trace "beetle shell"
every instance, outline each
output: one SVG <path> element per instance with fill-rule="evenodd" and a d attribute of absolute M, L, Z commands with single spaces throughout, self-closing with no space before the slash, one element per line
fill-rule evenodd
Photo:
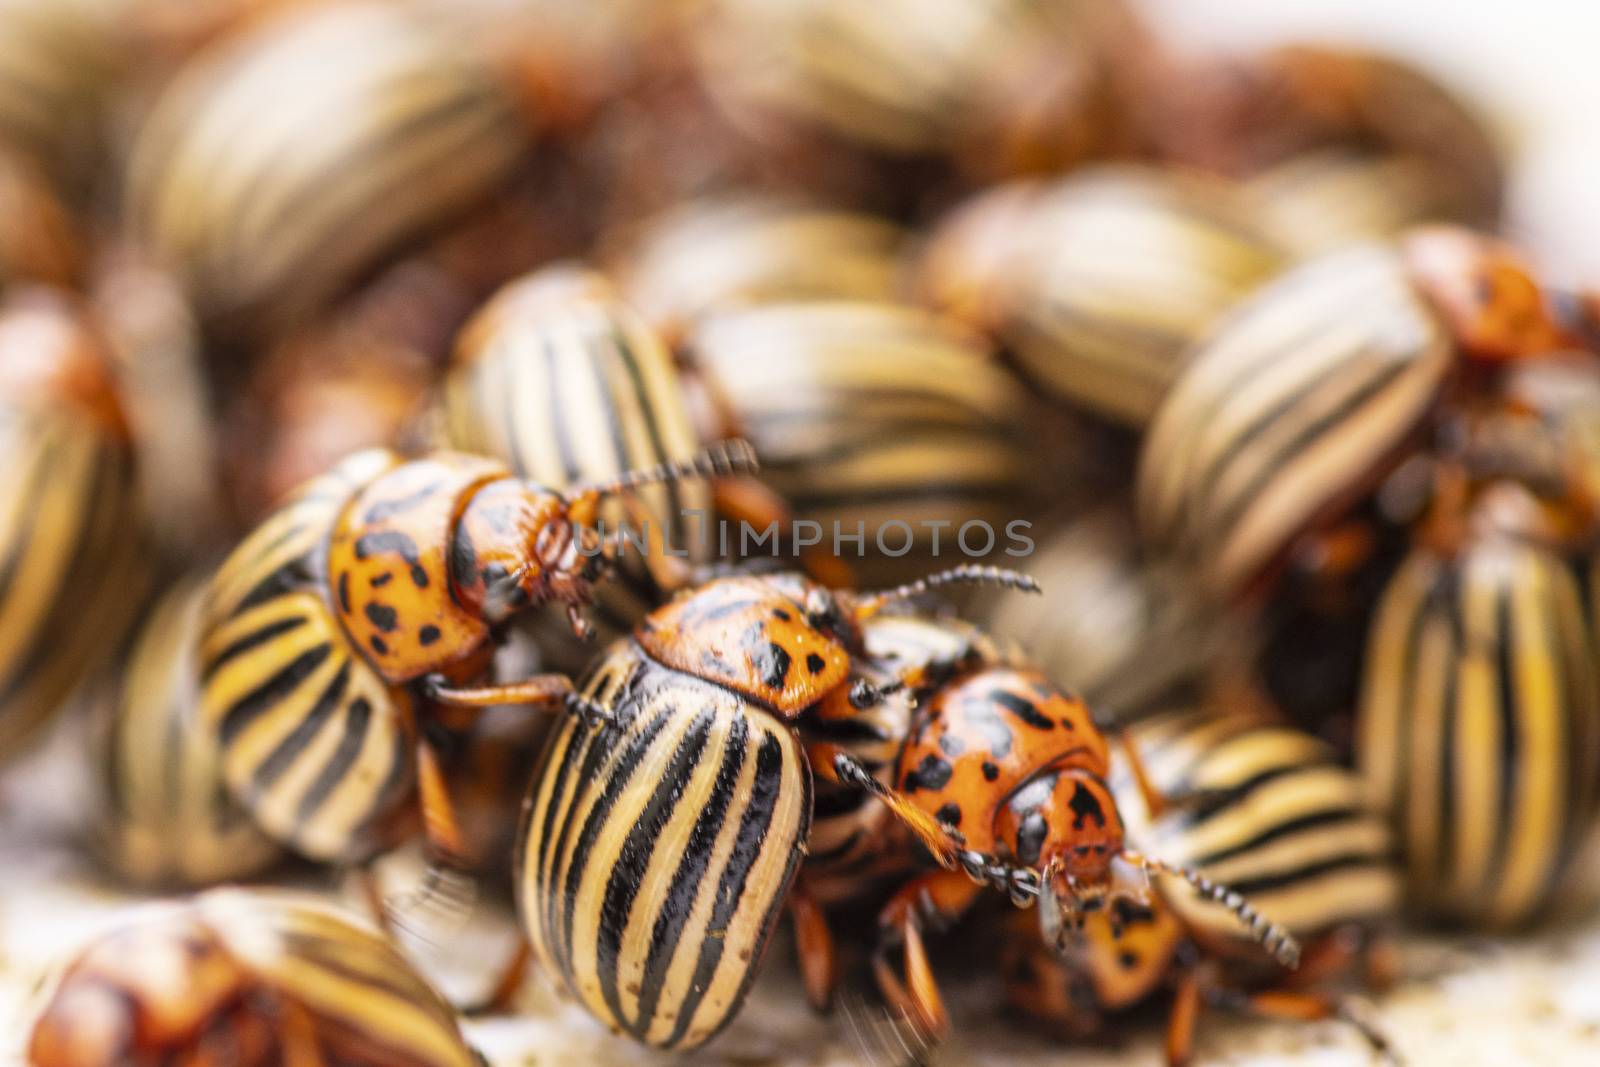
<path fill-rule="evenodd" d="M 1004 314 L 995 334 L 1024 372 L 1053 396 L 1111 420 L 1138 427 L 1147 422 L 1181 368 L 1188 346 L 1239 298 L 1282 267 L 1285 255 L 1258 225 L 1238 188 L 1217 180 L 1128 167 L 1107 167 L 1075 174 L 1018 201 L 1003 193 L 985 194 L 1005 224 L 1019 228 L 996 247 L 993 231 L 974 225 L 972 217 L 953 216 L 972 252 L 951 240 L 928 267 L 953 278 L 922 283 L 933 294 L 980 290 L 950 309 Z M 995 270 L 994 249 L 1006 246 L 1010 264 Z M 1015 288 L 1009 292 L 981 295 L 984 283 Z M 970 268 L 974 279 L 961 286 L 961 275 Z M 934 249 L 941 249 L 940 233 L 934 233 Z"/>
<path fill-rule="evenodd" d="M 722 687 L 656 663 L 629 638 L 613 644 L 580 688 L 613 715 L 612 722 L 594 726 L 573 715 L 562 721 L 547 752 L 526 812 L 517 869 L 520 912 L 537 957 L 600 1021 L 653 1047 L 689 1050 L 711 1039 L 737 1012 L 757 971 L 802 857 L 811 818 L 811 776 L 797 736 L 772 710 Z"/>
<path fill-rule="evenodd" d="M 147 555 L 139 531 L 128 524 L 138 511 L 137 487 L 127 427 L 111 387 L 102 343 L 86 319 L 63 296 L 43 289 L 16 289 L 0 305 L 0 455 L 5 456 L 5 474 L 0 483 L 0 760 L 16 753 L 61 706 L 74 686 L 114 653 L 145 587 Z"/>
<path fill-rule="evenodd" d="M 393 833 L 389 821 L 409 792 L 412 779 L 410 697 L 390 686 L 345 635 L 330 599 L 327 560 L 329 532 L 358 489 L 401 464 L 397 454 L 376 450 L 356 454 L 307 485 L 240 544 L 214 577 L 201 642 L 203 722 L 222 744 L 224 775 L 231 790 L 266 832 L 306 855 L 327 859 L 359 859 L 381 847 Z M 411 581 L 407 568 L 396 581 Z"/>
<path fill-rule="evenodd" d="M 130 212 L 137 231 L 185 278 L 203 318 L 228 332 L 271 333 L 306 317 L 378 265 L 403 244 L 445 224 L 501 185 L 528 148 L 525 132 L 493 74 L 447 26 L 427 14 L 377 2 L 322 6 L 276 18 L 196 60 L 161 95 L 138 137 L 130 181 Z"/>
<path fill-rule="evenodd" d="M 102 855 L 120 875 L 139 885 L 162 886 L 202 885 L 248 877 L 269 867 L 281 853 L 227 793 L 214 736 L 193 727 L 198 713 L 199 687 L 196 643 L 207 582 L 191 575 L 154 602 L 139 627 L 103 704 L 104 818 L 97 835 Z"/>
<path fill-rule="evenodd" d="M 809 206 L 801 202 L 746 194 L 690 203 L 650 222 L 619 262 L 619 282 L 628 299 L 663 336 L 673 341 L 683 338 L 697 323 L 718 310 L 765 303 L 839 299 L 889 300 L 895 297 L 900 267 L 898 253 L 905 234 L 896 226 L 874 216 Z"/>
<path fill-rule="evenodd" d="M 94 941 L 65 966 L 31 1035 L 28 1061 L 36 1067 L 155 1067 L 160 1064 L 207 1062 L 215 1054 L 232 1067 L 258 1067 L 323 1058 L 356 1067 L 478 1067 L 482 1061 L 463 1038 L 451 1007 L 410 965 L 386 937 L 314 897 L 278 891 L 221 889 L 181 902 L 148 906 L 129 924 Z"/>
<path fill-rule="evenodd" d="M 1454 561 L 1420 548 L 1412 553 L 1386 589 L 1371 631 L 1358 724 L 1357 755 L 1373 796 L 1389 814 L 1400 837 L 1412 906 L 1432 916 L 1488 928 L 1518 925 L 1536 917 L 1556 892 L 1573 854 L 1593 826 L 1600 775 L 1600 674 L 1578 584 L 1563 559 L 1546 549 L 1497 535 L 1474 538 Z"/>
<path fill-rule="evenodd" d="M 1215 597 L 1236 597 L 1283 559 L 1294 538 L 1371 488 L 1424 424 L 1454 366 L 1453 352 L 1433 314 L 1416 297 L 1399 256 L 1387 246 L 1360 245 L 1327 254 L 1286 273 L 1244 301 L 1196 351 L 1156 417 L 1144 445 L 1138 478 L 1139 516 L 1149 544 L 1194 573 Z"/>
<path fill-rule="evenodd" d="M 932 546 L 928 523 L 945 523 L 940 551 L 948 553 L 963 523 L 987 521 L 999 536 L 1038 466 L 1023 445 L 1020 423 L 1029 409 L 1027 393 L 976 342 L 916 310 L 889 304 L 817 302 L 768 305 L 715 316 L 694 335 L 689 351 L 725 392 L 762 459 L 763 478 L 792 504 L 798 517 L 821 524 L 825 546 L 835 527 L 846 536 L 863 527 L 864 559 L 850 558 L 863 580 L 893 581 Z M 761 552 L 760 546 L 729 545 L 736 551 Z"/>
<path fill-rule="evenodd" d="M 1169 811 L 1151 821 L 1124 760 L 1116 760 L 1112 778 L 1135 846 L 1175 864 L 1187 865 L 1249 899 L 1254 906 L 1304 940 L 1349 923 L 1381 923 L 1393 916 L 1400 902 L 1401 876 L 1393 861 L 1393 840 L 1380 814 L 1369 805 L 1361 778 L 1339 764 L 1332 749 L 1307 733 L 1240 714 L 1200 709 L 1171 712 L 1132 727 L 1130 737 L 1157 791 L 1169 800 Z M 1199 898 L 1178 880 L 1163 877 L 1163 898 L 1209 947 L 1260 961 L 1260 949 L 1243 938 L 1238 926 L 1219 906 Z"/>

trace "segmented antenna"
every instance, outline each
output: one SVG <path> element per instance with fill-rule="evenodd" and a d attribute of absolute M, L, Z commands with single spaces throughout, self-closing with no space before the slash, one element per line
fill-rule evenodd
<path fill-rule="evenodd" d="M 1227 887 L 1213 882 L 1197 872 L 1187 868 L 1172 866 L 1160 860 L 1125 851 L 1121 858 L 1149 872 L 1169 874 L 1183 879 L 1202 897 L 1226 907 L 1239 922 L 1249 930 L 1252 940 L 1261 945 L 1284 967 L 1294 969 L 1298 967 L 1302 947 L 1289 931 L 1261 915 L 1242 895 Z"/>
<path fill-rule="evenodd" d="M 735 438 L 713 443 L 689 459 L 668 461 L 650 468 L 623 473 L 611 481 L 594 486 L 593 491 L 601 495 L 610 495 L 648 485 L 698 477 L 705 478 L 737 474 L 752 473 L 759 470 L 759 461 L 753 446 L 745 439 Z"/>
<path fill-rule="evenodd" d="M 963 564 L 924 577 L 897 587 L 864 597 L 859 602 L 858 614 L 865 617 L 875 613 L 889 603 L 916 597 L 938 587 L 954 584 L 986 584 L 1038 594 L 1043 591 L 1035 579 L 1019 571 L 987 565 Z"/>

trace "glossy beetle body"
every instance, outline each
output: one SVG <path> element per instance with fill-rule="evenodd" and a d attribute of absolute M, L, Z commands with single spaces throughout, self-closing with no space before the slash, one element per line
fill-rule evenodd
<path fill-rule="evenodd" d="M 230 336 L 258 339 L 304 321 L 403 246 L 444 226 L 500 187 L 529 149 L 526 130 L 492 71 L 438 15 L 381 4 L 325 5 L 275 18 L 197 60 L 162 93 L 139 134 L 128 195 L 136 228 L 160 257 L 183 278 L 204 321 Z"/>
<path fill-rule="evenodd" d="M 1390 816 L 1402 847 L 1411 907 L 1437 919 L 1486 927 L 1512 927 L 1533 920 L 1561 887 L 1563 875 L 1594 822 L 1600 769 L 1600 676 L 1579 579 L 1559 553 L 1502 531 L 1476 532 L 1452 555 L 1424 544 L 1413 550 L 1385 591 L 1371 630 L 1358 720 L 1357 755 L 1374 797 Z"/>
<path fill-rule="evenodd" d="M 27 1055 L 33 1067 L 155 1067 L 160 1064 L 217 1062 L 236 1067 L 269 1067 L 274 1064 L 332 1062 L 369 1067 L 480 1067 L 483 1061 L 463 1038 L 451 1007 L 410 965 L 387 938 L 316 899 L 291 893 L 223 888 L 179 903 L 150 906 L 138 920 L 97 940 L 65 966 L 32 1033 Z"/>
<path fill-rule="evenodd" d="M 225 785 L 216 738 L 194 727 L 199 701 L 197 642 L 207 582 L 195 575 L 181 581 L 151 604 L 101 701 L 103 816 L 96 836 L 101 854 L 119 875 L 140 886 L 195 886 L 248 877 L 269 867 L 281 853 L 231 797 Z"/>
<path fill-rule="evenodd" d="M 14 754 L 60 707 L 75 684 L 116 651 L 123 630 L 145 587 L 147 561 L 139 530 L 129 522 L 138 512 L 136 480 L 127 426 L 112 388 L 102 342 L 82 314 L 64 297 L 48 290 L 16 289 L 0 305 L 0 455 L 5 456 L 5 477 L 0 480 L 0 663 L 0 760 Z"/>
<path fill-rule="evenodd" d="M 1395 916 L 1402 888 L 1389 834 L 1379 814 L 1366 806 L 1362 780 L 1339 764 L 1331 748 L 1297 730 L 1238 714 L 1201 709 L 1162 713 L 1131 728 L 1130 741 L 1144 757 L 1144 770 L 1166 809 L 1149 811 L 1126 760 L 1118 760 L 1111 779 L 1137 846 L 1175 858 L 1251 897 L 1308 945 L 1308 954 L 1334 953 L 1327 967 L 1343 962 L 1348 942 L 1382 929 Z M 1241 938 L 1225 913 L 1162 878 L 1146 902 L 1118 898 L 1055 949 L 1023 916 L 1011 923 L 1002 953 L 1007 999 L 1033 1021 L 1076 1038 L 1093 1036 L 1107 1018 L 1153 997 L 1192 981 L 1209 986 L 1210 999 L 1227 990 L 1244 1010 L 1270 1015 L 1271 998 L 1252 1003 L 1251 991 L 1275 989 L 1287 974 Z M 1193 1017 L 1175 1007 L 1167 1048 L 1169 1063 L 1183 1063 L 1192 1044 Z M 1286 1014 L 1326 1018 L 1336 1002 L 1308 997 Z"/>
<path fill-rule="evenodd" d="M 1257 225 L 1240 191 L 1221 181 L 1126 167 L 1105 167 L 1047 184 L 1004 186 L 983 193 L 955 212 L 933 237 L 917 283 L 935 306 L 992 335 L 1023 371 L 1053 397 L 1117 423 L 1138 427 L 1146 424 L 1181 368 L 1188 346 L 1242 296 L 1281 267 L 1285 257 L 1269 234 Z"/>
<path fill-rule="evenodd" d="M 692 360 L 716 382 L 763 459 L 764 480 L 793 506 L 796 517 L 818 523 L 823 545 L 831 550 L 834 531 L 841 533 L 838 551 L 859 566 L 864 579 L 895 580 L 923 570 L 937 534 L 940 554 L 949 554 L 965 523 L 987 522 L 995 540 L 986 551 L 1004 551 L 1014 503 L 1027 495 L 1034 473 L 1021 432 L 1030 401 L 1021 386 L 973 339 L 914 308 L 874 302 L 795 302 L 760 306 L 713 316 L 692 336 L 687 347 Z M 983 547 L 986 535 L 973 528 L 967 543 Z M 855 548 L 841 538 L 858 533 Z M 747 552 L 773 551 L 757 543 Z"/>

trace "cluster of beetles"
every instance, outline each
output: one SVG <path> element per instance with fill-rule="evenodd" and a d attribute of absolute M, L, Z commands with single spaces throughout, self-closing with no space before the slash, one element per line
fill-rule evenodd
<path fill-rule="evenodd" d="M 1395 59 L 1315 44 L 1228 55 L 1190 53 L 1109 0 L 0 0 L 0 760 L 15 769 L 62 735 L 96 788 L 72 838 L 93 878 L 164 898 L 58 962 L 23 1038 L 31 1067 L 474 1067 L 471 1018 L 518 1015 L 529 982 L 552 987 L 626 1042 L 688 1054 L 735 1020 L 763 967 L 790 967 L 819 1013 L 846 999 L 880 1020 L 871 1061 L 931 1062 L 954 1027 L 941 986 L 976 987 L 990 1026 L 1030 1025 L 1061 1049 L 1107 1041 L 1163 1004 L 1167 1062 L 1205 1060 L 1205 1011 L 1348 1026 L 1376 1061 L 1402 1054 L 1365 998 L 1409 977 L 1393 936 L 1405 923 L 1510 935 L 1584 898 L 1574 873 L 1600 810 L 1600 294 L 1496 235 L 1503 169 L 1489 132 L 1452 92 Z M 458 921 L 511 900 L 521 944 L 472 1005 L 437 992 L 415 930 Z M 406 886 L 377 878 L 374 864 L 402 848 L 422 857 Z"/>

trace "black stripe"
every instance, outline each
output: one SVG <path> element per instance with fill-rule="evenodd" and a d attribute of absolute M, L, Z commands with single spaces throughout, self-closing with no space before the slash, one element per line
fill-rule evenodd
<path fill-rule="evenodd" d="M 674 874 L 653 930 L 641 988 L 634 1032 L 641 1037 L 647 1032 L 661 998 L 667 973 L 675 959 L 682 934 L 698 894 L 716 842 L 730 809 L 748 748 L 748 724 L 741 714 L 733 723 L 725 743 L 720 767 L 706 806 L 699 813 L 686 845 L 683 858 Z"/>
<path fill-rule="evenodd" d="M 549 791 L 549 798 L 541 828 L 539 849 L 535 871 L 536 886 L 540 892 L 548 895 L 549 872 L 547 868 L 552 849 L 556 817 L 561 806 L 568 776 L 591 736 L 591 728 L 579 717 L 572 715 L 562 727 L 567 736 L 567 745 Z M 541 788 L 547 771 L 543 771 L 534 778 Z"/>
<path fill-rule="evenodd" d="M 547 395 L 544 399 L 552 424 L 552 435 L 557 445 L 557 456 L 563 475 L 564 483 L 569 486 L 574 484 L 581 478 L 581 470 L 572 444 L 558 366 L 559 358 L 548 328 L 538 330 L 540 345 L 540 354 L 545 366 Z"/>
<path fill-rule="evenodd" d="M 725 945 L 725 937 L 709 936 L 713 932 L 726 930 L 740 905 L 750 873 L 760 858 L 763 844 L 777 805 L 783 780 L 783 752 L 781 744 L 774 736 L 765 735 L 756 758 L 756 769 L 742 819 L 729 857 L 716 888 L 715 904 L 707 928 L 707 936 L 701 940 L 697 962 L 673 1030 L 661 1047 L 671 1048 L 683 1040 L 718 968 Z M 757 962 L 752 959 L 748 966 L 753 970 Z"/>
<path fill-rule="evenodd" d="M 572 956 L 572 931 L 579 887 L 591 859 L 595 840 L 607 824 L 612 810 L 623 794 L 629 791 L 632 778 L 668 720 L 678 714 L 675 707 L 666 704 L 645 728 L 624 739 L 627 745 L 604 783 L 599 796 L 589 810 L 580 834 L 569 851 L 561 846 L 557 854 L 571 858 L 562 896 L 562 932 L 559 941 L 569 973 Z M 596 755 L 604 756 L 607 747 L 603 734 L 595 743 Z M 585 783 L 594 777 L 591 771 L 583 776 Z"/>
<path fill-rule="evenodd" d="M 313 705 L 296 725 L 283 739 L 254 769 L 252 783 L 256 790 L 266 790 L 301 757 L 337 707 L 343 696 L 349 680 L 351 661 L 347 657 Z"/>
<path fill-rule="evenodd" d="M 321 806 L 344 779 L 356 761 L 365 742 L 371 717 L 371 703 L 363 697 L 353 701 L 348 708 L 345 730 L 334 753 L 318 774 L 302 797 L 297 809 L 297 826 L 302 827 L 314 817 Z M 372 805 L 375 809 L 381 807 L 382 794 L 378 794 Z"/>
<path fill-rule="evenodd" d="M 651 796 L 635 821 L 611 865 L 602 900 L 596 947 L 596 970 L 604 999 L 613 1017 L 641 1037 L 648 1028 L 649 1018 L 641 1013 L 630 1025 L 624 1017 L 617 985 L 621 942 L 636 898 L 657 843 L 676 811 L 684 788 L 704 754 L 716 716 L 712 709 L 702 707 L 686 730 L 667 765 L 662 769 Z"/>
<path fill-rule="evenodd" d="M 329 657 L 333 649 L 328 642 L 323 642 L 302 653 L 282 669 L 228 708 L 222 719 L 219 736 L 222 745 L 228 746 L 253 722 L 290 694 Z"/>
<path fill-rule="evenodd" d="M 1337 806 L 1303 814 L 1294 818 L 1278 822 L 1242 842 L 1193 858 L 1190 865 L 1201 869 L 1239 857 L 1277 841 L 1308 830 L 1313 830 L 1348 822 L 1360 822 L 1365 814 L 1358 808 L 1350 806 Z"/>
<path fill-rule="evenodd" d="M 201 682 L 207 681 L 225 664 L 240 655 L 304 625 L 307 620 L 305 615 L 300 613 L 269 624 L 233 642 L 205 664 L 201 674 Z"/>
<path fill-rule="evenodd" d="M 1278 873 L 1230 883 L 1229 888 L 1240 895 L 1247 898 L 1264 896 L 1269 893 L 1282 889 L 1292 887 L 1330 873 L 1367 867 L 1387 873 L 1391 869 L 1385 857 L 1376 857 L 1366 852 L 1352 852 L 1331 857 Z"/>
<path fill-rule="evenodd" d="M 1495 837 L 1488 873 L 1488 885 L 1499 886 L 1507 873 L 1503 869 L 1509 849 L 1515 793 L 1521 774 L 1518 764 L 1520 744 L 1518 733 L 1521 716 L 1521 703 L 1515 687 L 1516 665 L 1513 659 L 1514 625 L 1510 589 L 1502 586 L 1496 595 L 1496 652 L 1495 661 L 1497 692 L 1501 706 L 1502 746 L 1499 754 L 1501 778 Z"/>
<path fill-rule="evenodd" d="M 665 462 L 669 456 L 663 439 L 657 414 L 638 362 L 637 355 L 616 323 L 611 317 L 611 338 L 634 393 L 650 444 L 650 461 L 656 463 Z M 668 497 L 669 514 L 664 518 L 674 540 L 680 542 L 685 538 L 687 518 L 684 514 L 680 481 L 670 480 L 662 486 Z M 625 457 L 626 465 L 633 465 L 619 436 L 620 455 Z"/>

